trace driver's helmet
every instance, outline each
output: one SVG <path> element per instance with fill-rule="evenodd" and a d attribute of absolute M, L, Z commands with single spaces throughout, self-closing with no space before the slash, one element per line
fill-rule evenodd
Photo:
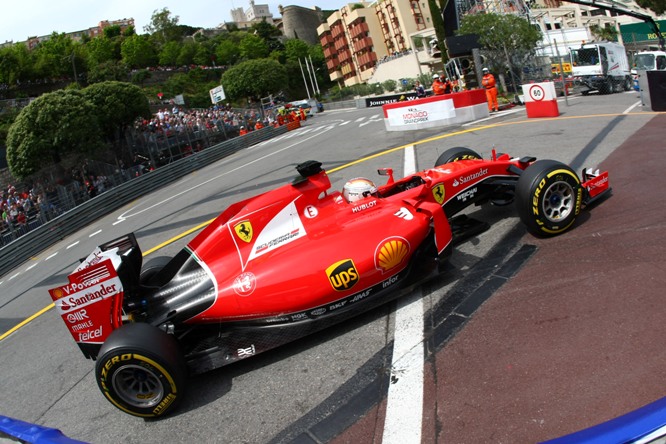
<path fill-rule="evenodd" d="M 374 183 L 370 179 L 360 177 L 352 179 L 345 183 L 343 190 L 343 195 L 347 202 L 351 203 L 363 199 L 368 196 L 376 193 L 377 189 Z"/>

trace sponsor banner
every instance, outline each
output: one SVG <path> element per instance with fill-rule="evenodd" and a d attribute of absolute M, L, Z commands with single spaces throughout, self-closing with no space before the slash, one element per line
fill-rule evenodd
<path fill-rule="evenodd" d="M 365 99 L 366 107 L 375 107 L 382 106 L 386 104 L 406 101 L 417 100 L 416 92 L 409 92 L 400 94 L 390 95 L 368 98 Z"/>
<path fill-rule="evenodd" d="M 220 85 L 208 91 L 211 99 L 212 104 L 216 104 L 226 99 L 226 97 L 223 86 L 221 85 Z"/>
<path fill-rule="evenodd" d="M 406 107 L 389 109 L 387 111 L 387 117 L 389 125 L 395 127 L 449 120 L 454 118 L 456 115 L 453 99 L 446 99 L 433 102 L 415 104 Z"/>

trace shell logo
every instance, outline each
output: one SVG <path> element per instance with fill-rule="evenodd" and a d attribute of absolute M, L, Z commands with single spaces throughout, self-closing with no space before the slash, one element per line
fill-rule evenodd
<path fill-rule="evenodd" d="M 64 295 L 64 294 L 60 288 L 56 288 L 52 290 L 51 289 L 52 298 L 55 299 L 53 300 L 62 298 Z"/>
<path fill-rule="evenodd" d="M 386 239 L 379 244 L 375 253 L 375 266 L 383 273 L 393 269 L 403 264 L 411 249 L 409 243 L 406 239 L 399 237 L 393 237 Z"/>

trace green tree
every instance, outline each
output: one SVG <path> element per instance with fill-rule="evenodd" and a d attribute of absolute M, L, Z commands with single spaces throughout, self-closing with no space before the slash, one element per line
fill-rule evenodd
<path fill-rule="evenodd" d="M 211 65 L 212 58 L 213 54 L 206 46 L 200 43 L 195 42 L 196 46 L 196 51 L 194 55 L 193 60 L 195 64 L 203 66 L 207 66 Z"/>
<path fill-rule="evenodd" d="M 97 119 L 100 129 L 105 140 L 113 144 L 118 144 L 125 129 L 133 124 L 137 117 L 149 118 L 151 114 L 148 101 L 145 95 L 139 87 L 127 82 L 108 81 L 95 84 L 83 89 L 83 96 L 94 105 L 94 115 Z"/>
<path fill-rule="evenodd" d="M 29 80 L 35 77 L 35 73 L 33 69 L 34 63 L 34 59 L 33 55 L 24 44 L 15 44 L 0 48 L 0 83 L 4 83 L 10 85 L 15 85 L 18 83 Z"/>
<path fill-rule="evenodd" d="M 116 80 L 119 81 L 123 81 L 128 79 L 129 72 L 126 66 L 121 62 L 113 60 L 109 60 L 89 67 L 87 80 L 90 84 L 99 82 Z"/>
<path fill-rule="evenodd" d="M 136 33 L 134 26 L 129 26 L 122 32 L 122 36 L 125 37 L 129 37 L 137 34 Z"/>
<path fill-rule="evenodd" d="M 393 80 L 392 78 L 381 83 L 382 88 L 386 91 L 391 92 L 395 91 L 398 85 L 397 81 Z"/>
<path fill-rule="evenodd" d="M 259 59 L 267 57 L 269 53 L 269 49 L 264 40 L 260 37 L 256 35 L 252 34 L 247 34 L 240 42 L 239 46 L 240 52 L 241 57 L 247 60 L 255 59 Z"/>
<path fill-rule="evenodd" d="M 0 113 L 0 146 L 4 147 L 6 143 L 7 134 L 11 126 L 15 120 L 19 112 L 19 110 L 15 108 L 11 108 L 7 110 Z"/>
<path fill-rule="evenodd" d="M 532 52 L 542 37 L 541 31 L 523 18 L 509 14 L 502 14 L 488 13 L 486 14 L 472 14 L 468 15 L 463 18 L 458 32 L 460 35 L 471 34 L 477 34 L 479 37 L 479 42 L 485 49 L 503 54 L 505 53 L 505 48 L 509 53 L 516 52 Z"/>
<path fill-rule="evenodd" d="M 652 10 L 656 15 L 663 15 L 666 11 L 666 0 L 635 0 L 640 7 Z"/>
<path fill-rule="evenodd" d="M 598 25 L 592 25 L 589 29 L 592 34 L 599 40 L 604 41 L 617 41 L 618 36 L 618 32 L 615 27 L 607 26 L 602 27 Z"/>
<path fill-rule="evenodd" d="M 215 52 L 217 59 L 217 65 L 223 65 L 230 66 L 235 64 L 240 58 L 240 51 L 239 47 L 230 40 L 224 40 L 217 45 Z"/>
<path fill-rule="evenodd" d="M 10 128 L 7 137 L 7 161 L 11 174 L 19 179 L 23 179 L 39 171 L 41 168 L 60 163 L 64 158 L 81 153 L 90 153 L 102 147 L 99 127 L 96 119 L 90 117 L 96 115 L 93 105 L 78 90 L 60 90 L 42 95 L 23 108 Z"/>
<path fill-rule="evenodd" d="M 492 13 L 485 14 L 472 14 L 465 16 L 462 20 L 458 33 L 462 35 L 469 34 L 477 34 L 479 42 L 484 49 L 483 53 L 486 58 L 486 64 L 493 70 L 499 73 L 501 82 L 503 82 L 505 68 L 510 69 L 512 82 L 517 89 L 516 78 L 520 84 L 521 68 L 528 63 L 534 54 L 537 45 L 542 39 L 541 31 L 523 18 L 509 14 L 504 15 Z"/>
<path fill-rule="evenodd" d="M 169 66 L 175 66 L 178 64 L 178 60 L 181 50 L 181 45 L 177 42 L 172 41 L 166 43 L 162 48 L 160 52 L 159 59 L 160 65 Z"/>
<path fill-rule="evenodd" d="M 284 46 L 281 41 L 282 33 L 277 27 L 268 23 L 264 19 L 260 22 L 256 23 L 251 26 L 250 31 L 251 34 L 256 35 L 262 38 L 266 44 L 269 52 L 284 49 Z"/>
<path fill-rule="evenodd" d="M 54 32 L 49 39 L 41 42 L 34 51 L 35 65 L 35 71 L 39 77 L 67 77 L 74 78 L 74 73 L 76 70 L 78 76 L 83 70 L 83 60 L 80 55 L 81 45 L 75 42 L 63 33 L 59 34 Z"/>
<path fill-rule="evenodd" d="M 178 65 L 184 66 L 185 65 L 190 65 L 194 63 L 194 58 L 197 52 L 198 44 L 194 42 L 188 42 L 180 46 L 180 52 L 177 61 Z"/>
<path fill-rule="evenodd" d="M 309 45 L 305 42 L 301 40 L 297 39 L 290 39 L 285 42 L 285 51 L 287 59 L 297 61 L 301 59 L 307 58 L 309 54 Z"/>
<path fill-rule="evenodd" d="M 121 45 L 121 53 L 123 62 L 128 66 L 132 68 L 144 68 L 156 65 L 158 60 L 157 52 L 147 36 L 143 35 L 136 35 L 126 38 Z"/>
<path fill-rule="evenodd" d="M 172 17 L 169 9 L 165 7 L 160 11 L 154 9 L 149 25 L 144 26 L 144 30 L 152 35 L 158 43 L 163 44 L 169 41 L 179 41 L 182 37 L 182 30 L 178 27 L 179 18 L 178 16 Z"/>
<path fill-rule="evenodd" d="M 222 83 L 224 86 L 226 94 L 233 98 L 251 97 L 257 99 L 279 92 L 287 84 L 288 80 L 287 73 L 285 67 L 276 61 L 269 59 L 261 59 L 257 60 L 251 60 L 240 63 L 228 69 L 222 76 Z"/>
<path fill-rule="evenodd" d="M 88 68 L 94 68 L 94 66 L 102 63 L 118 59 L 115 51 L 116 49 L 113 41 L 105 37 L 97 37 L 92 39 L 86 44 L 87 54 L 87 60 Z"/>
<path fill-rule="evenodd" d="M 103 33 L 104 37 L 108 39 L 112 39 L 121 35 L 121 27 L 118 25 L 112 25 L 105 28 L 104 27 Z"/>
<path fill-rule="evenodd" d="M 144 82 L 152 77 L 152 75 L 150 71 L 146 69 L 142 69 L 133 73 L 131 77 L 131 82 L 135 84 L 143 85 Z"/>

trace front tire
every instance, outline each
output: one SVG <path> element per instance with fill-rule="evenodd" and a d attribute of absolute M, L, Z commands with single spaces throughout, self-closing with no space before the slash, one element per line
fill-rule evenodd
<path fill-rule="evenodd" d="M 577 215 L 580 211 L 582 198 L 582 189 L 579 178 L 573 170 L 565 164 L 551 160 L 539 160 L 528 167 L 520 177 L 516 186 L 516 205 L 521 220 L 529 232 L 539 237 L 548 237 L 560 234 L 568 230 L 573 224 Z"/>
<path fill-rule="evenodd" d="M 435 168 L 449 163 L 463 160 L 478 159 L 483 159 L 478 153 L 471 149 L 464 147 L 455 147 L 447 150 L 442 153 L 437 159 L 435 163 Z"/>
<path fill-rule="evenodd" d="M 131 415 L 145 418 L 160 417 L 173 410 L 183 398 L 187 371 L 178 342 L 174 337 L 155 327 L 144 323 L 132 323 L 125 325 L 111 333 L 101 348 L 95 367 L 95 375 L 99 388 L 108 400 L 119 409 Z"/>

